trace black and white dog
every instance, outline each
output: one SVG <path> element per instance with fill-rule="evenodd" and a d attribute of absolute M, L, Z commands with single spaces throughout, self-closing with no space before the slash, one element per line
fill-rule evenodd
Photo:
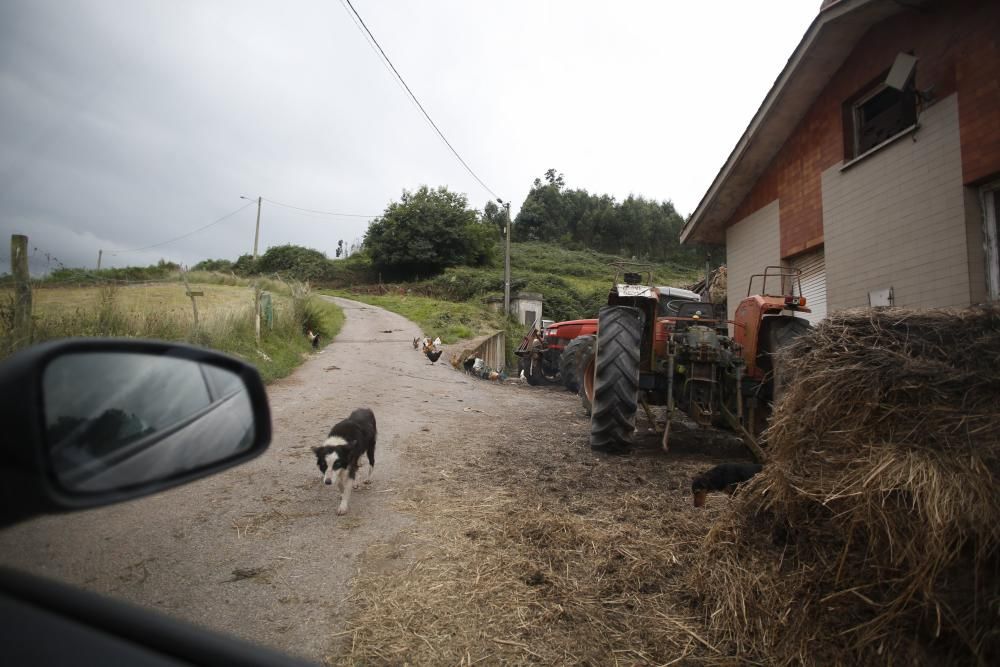
<path fill-rule="evenodd" d="M 360 408 L 353 411 L 350 416 L 334 425 L 323 445 L 311 448 L 317 458 L 317 464 L 323 475 L 324 484 L 332 484 L 335 475 L 337 479 L 337 486 L 342 495 L 337 514 L 342 515 L 347 512 L 352 488 L 357 488 L 356 475 L 363 454 L 367 455 L 369 469 L 365 484 L 371 483 L 375 462 L 374 456 L 377 434 L 376 421 L 373 412 L 367 408 Z"/>

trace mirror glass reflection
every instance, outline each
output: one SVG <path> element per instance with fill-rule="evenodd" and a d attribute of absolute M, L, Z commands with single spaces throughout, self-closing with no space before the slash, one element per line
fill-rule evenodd
<path fill-rule="evenodd" d="M 55 478 L 65 490 L 77 492 L 98 492 L 150 483 L 227 459 L 252 447 L 255 430 L 252 407 L 242 379 L 232 371 L 186 359 L 147 353 L 83 352 L 64 355 L 48 363 L 42 380 L 48 460 Z"/>

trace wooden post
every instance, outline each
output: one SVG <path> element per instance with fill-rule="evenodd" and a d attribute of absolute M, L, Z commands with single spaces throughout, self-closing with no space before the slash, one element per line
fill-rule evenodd
<path fill-rule="evenodd" d="M 196 297 L 204 296 L 204 291 L 191 291 L 190 286 L 186 278 L 186 272 L 181 270 L 181 276 L 186 288 L 186 295 L 190 298 L 192 302 L 194 322 L 194 329 L 197 330 L 199 325 L 199 320 L 196 302 Z"/>
<path fill-rule="evenodd" d="M 32 319 L 32 296 L 27 252 L 28 242 L 28 236 L 14 234 L 11 238 L 11 265 L 15 288 L 15 292 L 13 332 L 16 347 L 30 344 L 32 335 L 31 329 Z"/>
<path fill-rule="evenodd" d="M 261 290 L 258 282 L 255 282 L 254 291 L 254 310 L 255 332 L 256 344 L 259 350 L 261 344 Z"/>

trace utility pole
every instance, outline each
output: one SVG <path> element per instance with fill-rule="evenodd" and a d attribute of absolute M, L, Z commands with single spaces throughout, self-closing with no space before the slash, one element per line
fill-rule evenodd
<path fill-rule="evenodd" d="M 258 202 L 256 224 L 254 241 L 253 252 L 253 258 L 256 260 L 258 256 L 258 246 L 260 223 L 260 219 L 262 200 L 262 196 L 258 196 Z"/>
<path fill-rule="evenodd" d="M 504 314 L 510 316 L 510 291 L 511 281 L 510 258 L 510 242 L 511 230 L 510 207 L 509 202 L 505 203 L 499 197 L 496 201 L 504 207 L 506 216 L 505 247 L 504 297 Z"/>
<path fill-rule="evenodd" d="M 103 249 L 99 249 L 99 253 L 97 263 L 97 271 L 100 271 L 101 267 Z"/>
<path fill-rule="evenodd" d="M 254 307 L 255 337 L 258 348 L 260 348 L 261 342 L 261 290 L 259 281 L 255 281 L 254 290 Z M 257 201 L 257 214 L 255 231 L 253 249 L 253 259 L 257 260 L 258 256 L 259 238 L 260 220 L 262 201 L 262 196 L 258 196 Z M 253 200 L 241 195 L 240 199 Z"/>

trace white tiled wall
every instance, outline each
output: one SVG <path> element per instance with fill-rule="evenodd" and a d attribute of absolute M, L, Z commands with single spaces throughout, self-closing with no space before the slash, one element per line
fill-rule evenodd
<path fill-rule="evenodd" d="M 780 265 L 780 245 L 779 204 L 776 200 L 730 227 L 726 230 L 727 274 L 727 304 L 728 316 L 731 320 L 739 303 L 746 296 L 751 275 L 763 272 L 768 265 Z M 754 286 L 756 291 L 760 291 L 761 285 L 758 281 Z"/>
<path fill-rule="evenodd" d="M 928 108 L 919 118 L 920 128 L 913 137 L 904 137 L 841 172 L 839 164 L 822 174 L 823 215 L 829 310 L 868 305 L 869 290 L 892 287 L 896 305 L 907 307 L 967 306 L 970 302 L 970 291 L 965 208 L 960 151 L 957 95 L 951 95 Z"/>

